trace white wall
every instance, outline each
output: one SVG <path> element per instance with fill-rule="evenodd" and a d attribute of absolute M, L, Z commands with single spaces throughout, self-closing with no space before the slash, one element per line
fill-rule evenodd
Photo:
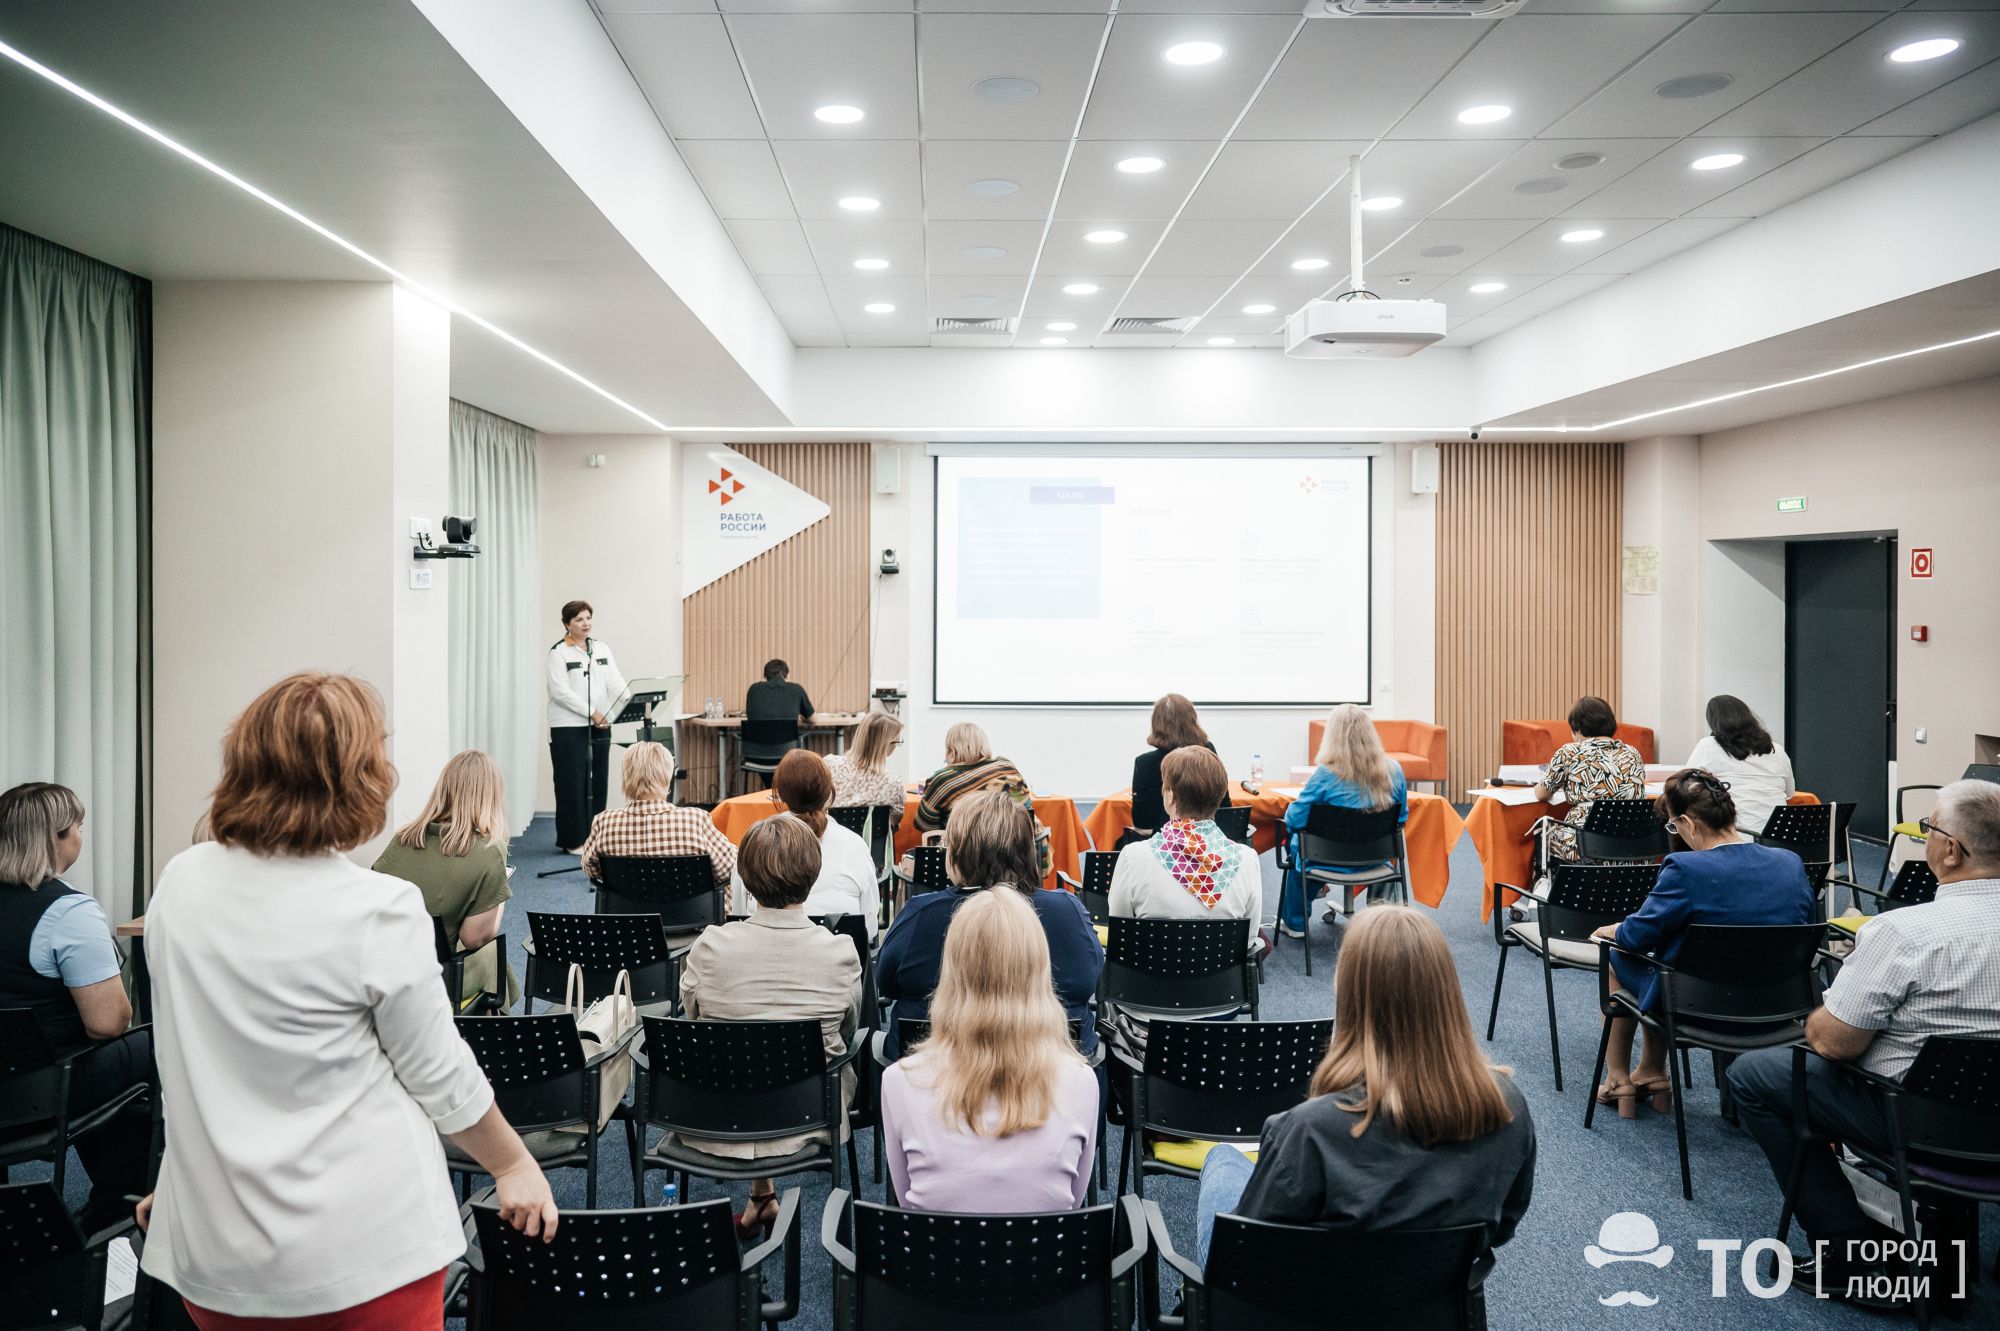
<path fill-rule="evenodd" d="M 1633 440 L 1624 445 L 1622 543 L 1627 547 L 1656 547 L 1659 555 L 1658 588 L 1653 594 L 1622 594 L 1621 719 L 1654 728 L 1661 762 L 1678 761 L 1707 730 L 1701 721 L 1705 699 L 1697 698 L 1698 680 L 1689 660 L 1689 645 L 1697 640 L 1701 597 L 1699 543 L 1692 520 L 1698 495 L 1698 441 L 1691 435 Z"/>
<path fill-rule="evenodd" d="M 1703 634 L 1702 679 L 1705 689 L 1701 704 L 1705 709 L 1707 696 L 1719 693 L 1734 694 L 1750 706 L 1781 745 L 1788 743 L 1785 731 L 1785 542 L 1770 540 L 1721 540 L 1707 543 L 1703 560 L 1706 614 Z"/>

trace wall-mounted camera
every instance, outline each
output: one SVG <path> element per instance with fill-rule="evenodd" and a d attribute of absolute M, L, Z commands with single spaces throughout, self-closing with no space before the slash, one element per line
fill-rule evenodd
<path fill-rule="evenodd" d="M 434 544 L 428 531 L 420 533 L 412 555 L 416 560 L 475 558 L 480 552 L 479 547 L 471 541 L 476 529 L 476 518 L 446 515 L 439 520 L 445 536 L 444 543 Z"/>
<path fill-rule="evenodd" d="M 895 549 L 883 549 L 878 571 L 882 575 L 895 575 L 901 572 Z"/>

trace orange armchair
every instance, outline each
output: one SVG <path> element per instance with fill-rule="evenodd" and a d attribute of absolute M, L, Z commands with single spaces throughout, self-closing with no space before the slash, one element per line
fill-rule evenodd
<path fill-rule="evenodd" d="M 1503 726 L 1501 763 L 1505 765 L 1546 764 L 1560 746 L 1570 741 L 1571 733 L 1567 720 L 1505 720 Z M 1616 738 L 1636 749 L 1645 763 L 1657 763 L 1655 734 L 1650 727 L 1620 723 L 1616 730 Z"/>
<path fill-rule="evenodd" d="M 1400 765 L 1407 783 L 1435 783 L 1441 792 L 1447 779 L 1448 736 L 1444 728 L 1420 721 L 1374 719 L 1372 723 L 1388 756 Z M 1315 761 L 1324 733 L 1324 720 L 1310 722 L 1308 762 Z"/>

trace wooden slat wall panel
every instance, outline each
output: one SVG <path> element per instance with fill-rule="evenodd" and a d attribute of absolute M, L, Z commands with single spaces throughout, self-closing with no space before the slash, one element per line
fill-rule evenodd
<path fill-rule="evenodd" d="M 1497 771 L 1503 719 L 1562 717 L 1577 697 L 1589 692 L 1620 704 L 1622 443 L 1450 442 L 1441 445 L 1441 475 L 1437 523 L 1437 715 L 1450 734 L 1449 789 L 1454 797 Z"/>
<path fill-rule="evenodd" d="M 764 661 L 779 656 L 791 664 L 791 678 L 805 686 L 815 705 L 825 711 L 863 711 L 870 693 L 870 445 L 864 442 L 789 442 L 732 444 L 746 457 L 830 505 L 830 517 L 683 600 L 686 702 L 695 711 L 710 694 L 722 697 L 729 709 L 741 709 L 747 685 L 760 678 Z M 695 792 L 707 791 L 716 779 L 713 735 L 691 727 L 683 730 L 681 760 Z"/>

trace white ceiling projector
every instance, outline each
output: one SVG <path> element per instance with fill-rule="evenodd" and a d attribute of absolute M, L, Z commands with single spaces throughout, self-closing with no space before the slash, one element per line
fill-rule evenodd
<path fill-rule="evenodd" d="M 1383 359 L 1407 357 L 1444 338 L 1447 330 L 1446 306 L 1433 300 L 1385 300 L 1369 290 L 1363 270 L 1363 205 L 1359 154 L 1348 158 L 1350 265 L 1349 289 L 1332 299 L 1310 301 L 1287 318 L 1285 326 L 1285 354 L 1300 358 L 1341 359 Z"/>

